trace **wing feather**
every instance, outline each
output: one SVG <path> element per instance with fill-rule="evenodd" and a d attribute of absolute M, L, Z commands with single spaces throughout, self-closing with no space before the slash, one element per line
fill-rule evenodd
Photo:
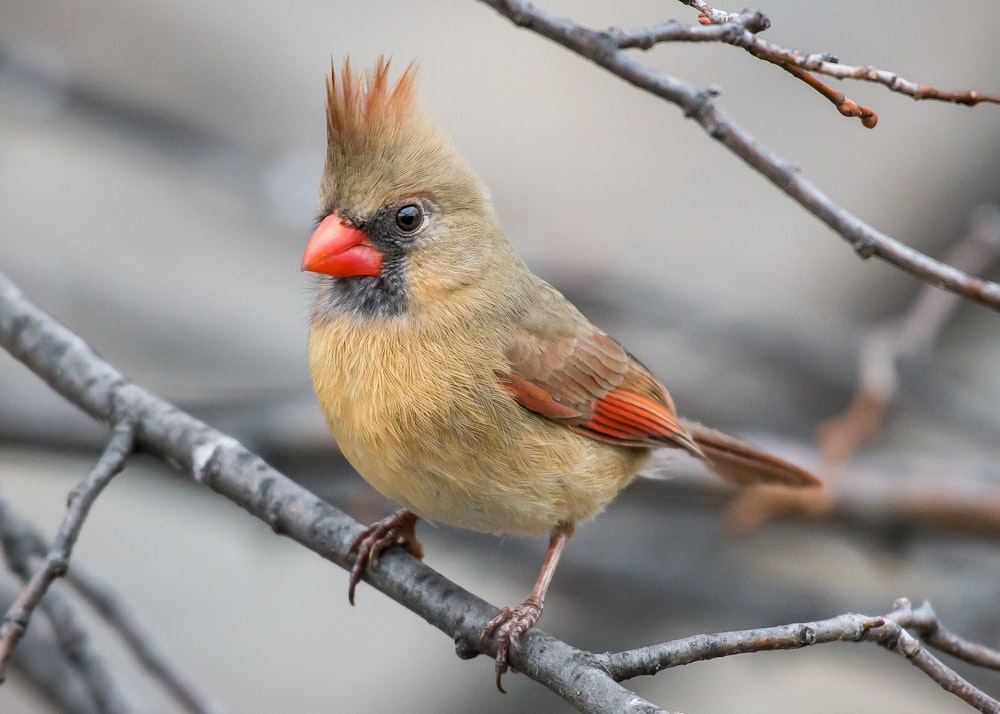
<path fill-rule="evenodd" d="M 505 351 L 509 364 L 508 371 L 497 375 L 501 384 L 523 408 L 590 438 L 620 446 L 652 448 L 665 446 L 684 449 L 704 461 L 724 478 L 737 483 L 771 483 L 793 486 L 818 485 L 819 481 L 808 472 L 727 435 L 695 423 L 680 421 L 668 392 L 652 373 L 620 344 L 587 321 L 558 291 L 538 280 L 537 301 L 510 335 Z"/>
<path fill-rule="evenodd" d="M 701 457 L 700 450 L 674 413 L 673 405 L 665 390 L 646 369 L 611 338 L 591 326 L 586 334 L 545 339 L 524 330 L 516 330 L 506 351 L 510 366 L 510 373 L 499 375 L 501 383 L 524 408 L 561 423 L 586 436 L 606 442 L 639 447 L 671 446 L 685 449 Z"/>

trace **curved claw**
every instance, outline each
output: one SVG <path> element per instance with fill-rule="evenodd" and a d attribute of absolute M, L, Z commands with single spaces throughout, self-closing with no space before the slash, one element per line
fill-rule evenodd
<path fill-rule="evenodd" d="M 352 543 L 347 556 L 348 563 L 352 554 L 357 553 L 349 575 L 349 603 L 354 606 L 356 587 L 363 577 L 366 568 L 373 569 L 382 552 L 391 545 L 402 544 L 416 559 L 423 559 L 423 549 L 415 535 L 415 527 L 418 517 L 410 511 L 403 509 L 386 518 L 369 525 Z"/>
<path fill-rule="evenodd" d="M 543 601 L 532 596 L 514 608 L 503 608 L 498 615 L 491 619 L 484 628 L 480 640 L 481 647 L 485 647 L 486 642 L 496 633 L 497 647 L 495 662 L 496 686 L 501 693 L 506 693 L 502 685 L 502 675 L 509 670 L 508 657 L 509 649 L 520 650 L 520 636 L 536 624 L 542 613 Z"/>

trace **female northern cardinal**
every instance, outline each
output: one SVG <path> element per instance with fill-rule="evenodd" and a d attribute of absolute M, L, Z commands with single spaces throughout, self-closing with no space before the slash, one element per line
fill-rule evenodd
<path fill-rule="evenodd" d="M 417 517 L 493 534 L 552 534 L 547 555 L 532 594 L 517 607 L 504 609 L 484 627 L 481 647 L 495 634 L 497 683 L 507 667 L 507 652 L 540 617 L 545 594 L 561 553 L 576 524 L 596 515 L 631 481 L 654 447 L 683 448 L 732 481 L 807 486 L 819 483 L 812 475 L 721 433 L 678 419 L 669 393 L 646 368 L 614 340 L 591 324 L 564 296 L 530 272 L 506 240 L 485 186 L 417 104 L 412 64 L 393 86 L 388 82 L 389 62 L 381 58 L 373 70 L 355 76 L 345 61 L 339 82 L 334 71 L 327 82 L 327 155 L 320 190 L 320 221 L 306 248 L 301 269 L 319 274 L 308 347 L 310 370 L 320 405 L 343 454 L 365 479 L 404 509 L 370 526 L 356 541 L 348 596 L 385 547 L 400 541 L 421 558 L 414 528 Z"/>

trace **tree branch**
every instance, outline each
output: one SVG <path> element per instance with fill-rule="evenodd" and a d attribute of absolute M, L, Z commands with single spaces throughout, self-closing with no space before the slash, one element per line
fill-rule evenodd
<path fill-rule="evenodd" d="M 812 77 L 808 72 L 814 72 L 840 79 L 851 79 L 881 84 L 891 91 L 909 96 L 916 100 L 935 100 L 974 106 L 981 102 L 1000 104 L 1000 95 L 983 94 L 974 90 L 960 91 L 944 91 L 905 79 L 895 73 L 868 66 L 853 66 L 840 63 L 836 57 L 828 53 L 803 54 L 763 40 L 757 34 L 770 27 L 770 20 L 758 10 L 749 9 L 737 14 L 714 10 L 699 0 L 679 0 L 684 4 L 699 10 L 703 27 L 689 28 L 688 34 L 656 32 L 663 26 L 633 31 L 628 35 L 629 46 L 648 49 L 659 42 L 674 41 L 719 41 L 743 48 L 753 56 L 777 65 L 798 76 L 830 98 L 845 116 L 858 116 L 867 128 L 874 128 L 878 117 L 870 110 L 843 98 L 840 103 L 830 95 L 840 94 Z M 714 27 L 721 27 L 724 31 L 712 33 L 701 33 Z"/>
<path fill-rule="evenodd" d="M 69 583 L 122 639 L 138 661 L 152 678 L 160 683 L 183 709 L 194 714 L 217 714 L 221 708 L 199 693 L 190 682 L 180 675 L 139 624 L 128 608 L 115 593 L 81 568 L 75 564 L 66 577 Z"/>
<path fill-rule="evenodd" d="M 702 126 L 709 136 L 721 143 L 845 239 L 863 259 L 876 256 L 935 286 L 947 289 L 995 310 L 1000 310 L 1000 284 L 975 277 L 930 257 L 877 230 L 841 207 L 815 185 L 802 176 L 794 166 L 768 149 L 714 105 L 717 89 L 701 87 L 654 70 L 634 60 L 619 47 L 613 31 L 602 32 L 589 29 L 522 0 L 480 0 L 518 25 L 537 33 L 592 61 L 633 85 L 675 104 Z"/>
<path fill-rule="evenodd" d="M 123 640 L 129 649 L 151 677 L 160 683 L 184 710 L 198 714 L 210 714 L 219 710 L 202 696 L 174 669 L 116 595 L 78 564 L 74 563 L 72 568 L 66 571 L 64 578 Z M 44 538 L 31 524 L 16 515 L 5 497 L 0 493 L 0 532 L 5 552 L 14 554 L 15 561 L 24 562 L 30 557 L 44 566 L 46 550 Z M 8 656 L 16 645 L 20 649 L 24 643 L 16 641 L 26 634 L 28 617 L 17 613 L 16 600 L 26 598 L 27 587 L 15 598 L 10 598 L 11 605 L 0 629 L 0 649 L 8 649 Z M 94 471 L 100 470 L 111 452 L 119 447 L 126 448 L 123 441 L 116 447 L 113 439 Z M 119 426 L 134 436 L 134 428 L 128 423 Z M 8 626 L 15 627 L 13 637 L 3 637 Z M 120 465 L 107 462 L 104 468 Z M 68 563 L 71 553 L 67 553 L 64 560 Z"/>
<path fill-rule="evenodd" d="M 22 639 L 12 660 L 12 669 L 20 680 L 28 684 L 52 706 L 53 710 L 65 714 L 100 714 L 85 684 L 74 667 L 68 661 L 56 641 L 50 627 L 43 628 L 33 627 Z M 5 611 L 22 589 L 15 586 L 15 578 L 0 578 L 0 607 Z M 40 621 L 48 625 L 44 616 Z"/>
<path fill-rule="evenodd" d="M 57 588 L 49 588 L 44 597 L 37 604 L 51 623 L 55 638 L 67 661 L 80 676 L 98 710 L 102 712 L 127 712 L 131 710 L 118 683 L 91 645 L 89 636 L 69 602 Z M 24 583 L 28 583 L 35 572 L 45 567 L 46 560 L 38 555 L 32 527 L 19 516 L 4 496 L 0 493 L 0 538 L 9 565 Z M 0 321 L 4 311 L 0 301 Z"/>
<path fill-rule="evenodd" d="M 883 623 L 883 618 L 854 614 L 846 614 L 816 622 L 783 625 L 774 627 L 710 634 L 700 634 L 635 649 L 601 655 L 601 664 L 617 682 L 638 676 L 653 675 L 665 669 L 727 656 L 765 651 L 794 649 L 837 641 L 855 642 L 864 639 L 869 631 Z"/>
<path fill-rule="evenodd" d="M 829 420 L 819 428 L 820 451 L 827 462 L 837 464 L 847 461 L 859 447 L 875 438 L 881 429 L 886 411 L 897 397 L 899 365 L 903 360 L 915 358 L 927 352 L 960 304 L 957 296 L 924 286 L 908 310 L 899 317 L 872 330 L 863 343 L 859 359 L 859 385 L 851 403 L 845 411 Z M 1000 210 L 993 206 L 982 206 L 975 212 L 968 234 L 948 254 L 947 261 L 958 268 L 971 272 L 985 271 L 1000 261 Z"/>
<path fill-rule="evenodd" d="M 344 568 L 349 549 L 362 526 L 284 477 L 235 441 L 133 384 L 100 358 L 85 342 L 30 303 L 16 287 L 0 273 L 0 343 L 61 394 L 104 423 L 133 425 L 136 443 L 153 452 L 270 525 L 274 531 L 287 536 Z M 619 684 L 617 680 L 641 674 L 651 674 L 670 665 L 742 652 L 797 647 L 827 641 L 869 639 L 907 657 L 938 684 L 983 711 L 1000 711 L 998 704 L 931 656 L 905 628 L 908 624 L 930 644 L 937 642 L 949 652 L 961 652 L 969 662 L 993 667 L 998 653 L 964 641 L 942 629 L 930 610 L 913 611 L 906 605 L 882 619 L 848 614 L 822 622 L 719 635 L 703 635 L 613 655 L 587 654 L 533 628 L 523 637 L 521 650 L 510 653 L 513 665 L 585 712 L 659 712 L 663 711 Z M 453 638 L 459 657 L 470 658 L 480 653 L 479 634 L 497 609 L 453 583 L 396 547 L 385 552 L 377 570 L 366 573 L 367 581 Z M 92 653 L 66 646 L 72 660 L 86 662 L 83 671 L 103 709 L 113 711 L 124 708 L 114 686 Z M 60 636 L 78 644 L 85 641 L 75 624 L 55 611 L 60 603 L 50 594 L 42 603 Z M 6 502 L 0 498 L 0 524 L 9 529 L 20 521 Z M 31 537 L 14 540 L 22 549 Z M 18 553 L 11 553 L 11 561 L 18 562 Z"/>
<path fill-rule="evenodd" d="M 888 411 L 897 398 L 900 364 L 926 354 L 962 302 L 959 296 L 924 285 L 906 312 L 871 330 L 863 341 L 859 358 L 859 385 L 847 409 L 819 426 L 818 438 L 825 488 L 820 492 L 793 492 L 782 489 L 758 489 L 742 493 L 729 509 L 730 520 L 741 530 L 756 528 L 776 516 L 801 515 L 810 518 L 825 516 L 852 503 L 869 507 L 876 499 L 872 491 L 873 479 L 867 478 L 860 498 L 850 496 L 850 485 L 845 489 L 843 467 L 862 446 L 874 440 L 881 431 Z M 949 524 L 958 532 L 976 532 L 994 537 L 1000 534 L 1000 513 L 991 483 L 973 490 L 962 480 L 954 477 L 948 481 L 948 498 L 942 498 L 941 486 L 935 484 L 930 490 L 911 476 L 904 487 L 894 483 L 889 491 L 897 497 L 891 502 L 882 501 L 878 512 L 881 519 L 942 525 Z M 968 234 L 948 252 L 947 262 L 965 271 L 985 271 L 1000 262 L 1000 210 L 988 205 L 979 207 L 973 214 Z"/>
<path fill-rule="evenodd" d="M 903 627 L 916 633 L 921 640 L 941 651 L 971 664 L 1000 671 L 1000 652 L 982 645 L 965 640 L 944 627 L 940 622 L 930 603 L 926 602 L 914 609 L 908 599 L 900 599 L 894 605 L 894 611 L 888 616 Z"/>
<path fill-rule="evenodd" d="M 67 512 L 57 535 L 42 564 L 31 576 L 24 589 L 8 610 L 0 627 L 0 682 L 4 681 L 7 663 L 14 649 L 30 623 L 34 611 L 53 582 L 67 572 L 73 548 L 91 506 L 103 489 L 117 473 L 121 471 L 132 448 L 135 430 L 129 421 L 124 421 L 115 425 L 112 436 L 103 454 L 86 479 L 71 492 Z M 3 541 L 7 542 L 11 534 L 5 531 Z"/>
<path fill-rule="evenodd" d="M 160 457 L 268 524 L 275 532 L 287 536 L 341 567 L 346 567 L 349 547 L 363 526 L 288 479 L 235 441 L 131 382 L 98 355 L 80 338 L 30 303 L 16 286 L 0 273 L 0 344 L 62 395 L 96 419 L 110 426 L 130 417 L 135 423 L 137 444 Z M 365 580 L 445 633 L 455 642 L 458 655 L 467 659 L 481 653 L 478 640 L 485 625 L 499 609 L 466 591 L 398 548 L 389 548 L 380 558 L 377 570 L 366 572 Z M 521 651 L 511 651 L 511 665 L 547 686 L 583 712 L 648 714 L 663 711 L 611 679 L 605 671 L 593 665 L 593 657 L 534 628 L 523 636 Z M 495 643 L 489 642 L 485 653 L 493 656 Z"/>
<path fill-rule="evenodd" d="M 802 81 L 833 103 L 842 115 L 860 118 L 865 128 L 874 128 L 877 123 L 877 116 L 874 111 L 849 99 L 843 94 L 820 81 L 807 71 L 798 54 L 759 39 L 756 34 L 770 27 L 770 20 L 759 10 L 747 9 L 737 14 L 713 10 L 699 2 L 681 0 L 686 4 L 698 8 L 702 14 L 700 26 L 689 26 L 670 20 L 652 27 L 629 30 L 611 28 L 608 32 L 620 49 L 638 48 L 647 50 L 665 42 L 721 42 L 741 47 L 753 56 L 775 64 Z M 829 56 L 824 55 L 824 60 L 830 64 Z"/>
<path fill-rule="evenodd" d="M 998 714 L 1000 710 L 1000 701 L 994 699 L 969 683 L 935 657 L 925 648 L 921 646 L 920 640 L 914 637 L 892 617 L 896 613 L 891 613 L 884 618 L 882 625 L 869 631 L 866 639 L 873 641 L 888 650 L 904 656 L 915 666 L 926 674 L 943 688 L 985 714 Z"/>
<path fill-rule="evenodd" d="M 906 658 L 939 685 L 981 712 L 995 714 L 1000 711 L 1000 702 L 972 685 L 922 647 L 919 639 L 907 631 L 911 626 L 926 643 L 932 644 L 923 633 L 931 633 L 940 627 L 928 603 L 923 604 L 917 616 L 907 600 L 899 600 L 890 614 L 878 617 L 855 614 L 847 614 L 821 621 L 723 633 L 697 635 L 651 646 L 600 656 L 599 661 L 617 682 L 640 675 L 652 675 L 664 669 L 725 656 L 765 651 L 793 649 L 833 642 L 873 642 Z M 948 633 L 941 639 L 950 647 L 969 655 L 968 661 L 985 666 L 992 666 L 1000 654 L 978 645 L 972 645 Z"/>

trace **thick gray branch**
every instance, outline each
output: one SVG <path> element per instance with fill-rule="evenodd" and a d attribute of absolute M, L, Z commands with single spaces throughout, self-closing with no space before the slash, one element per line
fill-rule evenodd
<path fill-rule="evenodd" d="M 344 568 L 350 545 L 363 526 L 288 479 L 237 442 L 131 382 L 94 352 L 86 342 L 29 302 L 15 285 L 0 273 L 0 344 L 73 404 L 109 426 L 128 419 L 135 424 L 137 444 L 158 455 L 271 526 L 274 531 L 287 536 Z M 486 624 L 498 610 L 395 547 L 383 553 L 378 569 L 366 575 L 369 583 L 453 638 L 461 656 L 470 657 L 477 654 L 479 635 Z M 584 712 L 661 712 L 659 708 L 615 682 L 585 654 L 539 631 L 531 630 L 522 639 L 522 651 L 511 654 L 512 665 L 541 682 Z"/>

